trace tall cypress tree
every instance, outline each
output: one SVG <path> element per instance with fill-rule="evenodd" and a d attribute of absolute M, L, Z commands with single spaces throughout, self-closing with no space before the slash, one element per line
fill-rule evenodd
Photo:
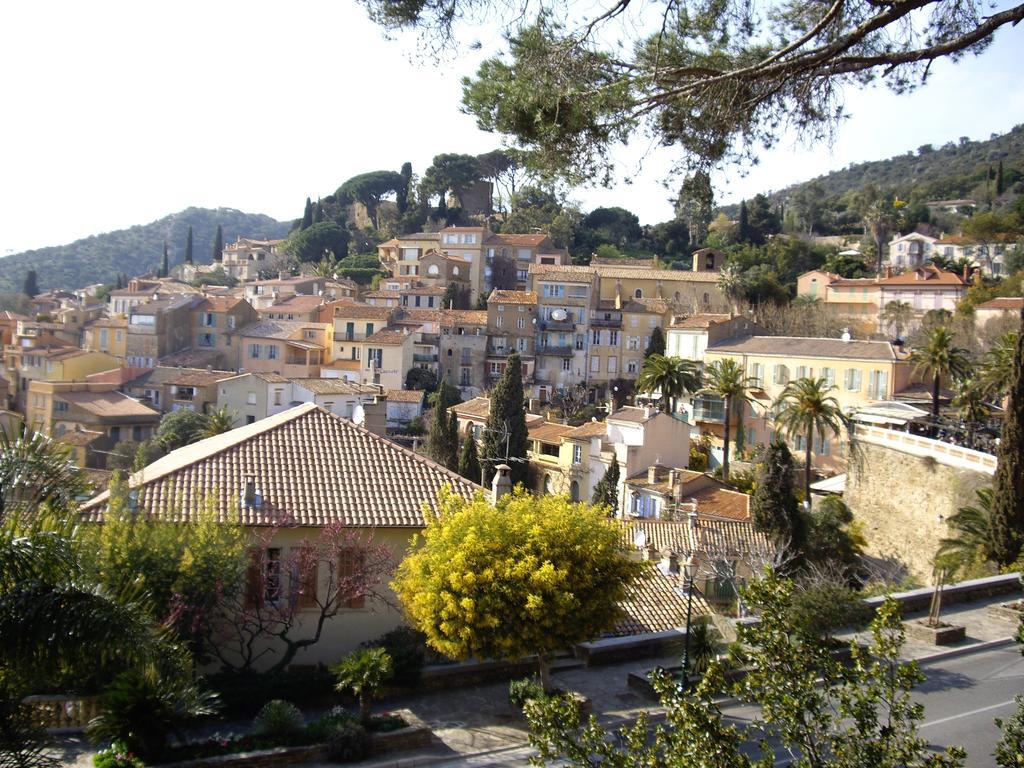
<path fill-rule="evenodd" d="M 620 474 L 617 459 L 613 456 L 612 461 L 602 478 L 595 486 L 592 499 L 592 504 L 597 505 L 602 504 L 608 506 L 612 515 L 615 515 L 618 510 L 618 485 Z"/>
<path fill-rule="evenodd" d="M 405 213 L 408 208 L 408 198 L 412 175 L 412 164 L 406 161 L 401 167 L 400 174 L 402 182 L 396 191 L 396 201 L 398 212 L 401 215 Z"/>
<path fill-rule="evenodd" d="M 161 264 L 158 273 L 158 277 L 167 277 L 169 273 L 169 256 L 167 243 L 164 241 Z"/>
<path fill-rule="evenodd" d="M 213 261 L 218 263 L 222 262 L 223 254 L 223 237 L 222 226 L 218 223 L 213 248 Z"/>
<path fill-rule="evenodd" d="M 458 402 L 458 393 L 446 380 L 442 380 L 441 384 L 435 396 L 435 412 L 428 439 L 428 447 L 430 455 L 434 460 L 450 469 L 456 469 L 458 462 L 457 416 L 453 413 L 449 414 L 449 408 Z"/>
<path fill-rule="evenodd" d="M 743 200 L 740 205 L 738 223 L 737 235 L 739 242 L 746 243 L 752 240 L 749 223 L 749 218 L 745 200 Z"/>
<path fill-rule="evenodd" d="M 482 442 L 482 455 L 480 459 L 484 469 L 485 485 L 489 485 L 495 472 L 495 466 L 507 460 L 511 469 L 510 476 L 513 486 L 519 483 L 526 484 L 528 476 L 527 449 L 527 439 L 522 378 L 522 364 L 518 353 L 514 352 L 508 357 L 505 371 L 492 390 L 488 420 Z"/>
<path fill-rule="evenodd" d="M 758 469 L 756 487 L 750 502 L 751 513 L 755 529 L 777 539 L 787 539 L 793 550 L 802 551 L 805 539 L 805 528 L 794 488 L 794 464 L 791 452 L 783 441 L 775 440 L 767 448 Z"/>
<path fill-rule="evenodd" d="M 322 205 L 322 201 L 318 198 L 318 200 L 313 210 L 313 222 L 314 224 L 322 222 L 324 219 L 324 210 Z"/>
<path fill-rule="evenodd" d="M 1024 308 L 1021 312 L 1021 327 L 1018 333 L 1009 396 L 1009 403 L 1005 413 L 997 456 L 997 467 L 993 481 L 993 501 L 990 527 L 991 547 L 994 558 L 1000 566 L 1006 566 L 1016 561 L 1024 544 Z"/>
<path fill-rule="evenodd" d="M 458 473 L 465 478 L 475 483 L 481 482 L 481 470 L 477 448 L 476 441 L 471 434 L 467 434 L 463 444 L 459 459 Z M 453 413 L 453 418 L 457 423 L 457 419 Z"/>
<path fill-rule="evenodd" d="M 1001 196 L 1005 190 L 1003 170 L 1003 162 L 1001 159 L 998 164 L 995 181 L 995 190 L 996 196 Z"/>
<path fill-rule="evenodd" d="M 313 205 L 311 200 L 308 196 L 305 203 L 303 217 L 300 226 L 300 230 L 304 230 L 310 227 L 313 223 Z"/>
<path fill-rule="evenodd" d="M 664 356 L 666 348 L 666 342 L 664 334 L 660 326 L 656 326 L 652 330 L 650 338 L 644 354 L 645 359 L 655 354 Z"/>
<path fill-rule="evenodd" d="M 193 264 L 193 228 L 189 224 L 186 243 L 184 262 L 188 264 Z"/>
<path fill-rule="evenodd" d="M 23 293 L 30 298 L 33 298 L 41 292 L 39 290 L 36 270 L 29 270 L 26 275 L 23 285 Z"/>

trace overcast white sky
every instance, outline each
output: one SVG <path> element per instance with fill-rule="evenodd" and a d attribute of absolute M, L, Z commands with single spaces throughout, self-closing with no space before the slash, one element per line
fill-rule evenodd
<path fill-rule="evenodd" d="M 329 194 L 350 175 L 411 161 L 419 174 L 439 152 L 479 153 L 498 147 L 500 138 L 477 131 L 473 119 L 459 112 L 461 78 L 500 42 L 489 32 L 480 54 L 430 65 L 408 61 L 415 40 L 387 41 L 353 0 L 183 0 L 162 4 L 132 0 L 42 0 L 0 3 L 0 109 L 0 255 L 145 223 L 190 206 L 231 207 L 284 220 L 300 215 L 303 198 Z M 983 57 L 936 65 L 930 85 L 913 95 L 897 97 L 884 90 L 849 94 L 846 110 L 852 113 L 833 147 L 796 147 L 785 141 L 745 177 L 734 170 L 717 179 L 720 201 L 731 201 L 861 161 L 887 157 L 927 143 L 941 144 L 965 134 L 977 140 L 1024 122 L 1024 29 L 1004 29 Z M 662 186 L 669 158 L 642 145 L 623 151 L 620 166 L 637 181 L 608 190 L 579 190 L 573 195 L 585 208 L 620 204 L 636 212 L 644 224 L 670 217 L 669 192 Z"/>

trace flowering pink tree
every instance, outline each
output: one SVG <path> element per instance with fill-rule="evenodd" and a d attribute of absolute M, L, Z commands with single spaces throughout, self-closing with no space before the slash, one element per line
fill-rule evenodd
<path fill-rule="evenodd" d="M 363 608 L 368 598 L 388 602 L 380 587 L 392 574 L 394 566 L 392 554 L 387 547 L 374 541 L 372 534 L 332 523 L 288 548 L 276 547 L 273 541 L 277 528 L 262 532 L 252 543 L 248 568 L 240 588 L 228 590 L 212 624 L 211 646 L 213 654 L 226 668 L 241 672 L 254 670 L 268 655 L 275 659 L 266 672 L 280 672 L 292 662 L 298 652 L 320 641 L 326 623 L 349 610 Z"/>

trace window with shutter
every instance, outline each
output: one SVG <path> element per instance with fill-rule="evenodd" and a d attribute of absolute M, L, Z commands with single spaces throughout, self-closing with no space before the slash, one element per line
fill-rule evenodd
<path fill-rule="evenodd" d="M 361 576 L 365 561 L 365 554 L 360 550 L 353 548 L 346 548 L 339 557 L 338 575 L 339 587 L 338 600 L 344 603 L 344 607 L 352 609 L 359 609 L 365 607 L 365 598 Z"/>
<path fill-rule="evenodd" d="M 298 548 L 294 554 L 294 570 L 292 577 L 297 585 L 297 594 L 296 603 L 299 608 L 313 608 L 317 606 L 318 573 L 319 564 L 311 548 Z"/>

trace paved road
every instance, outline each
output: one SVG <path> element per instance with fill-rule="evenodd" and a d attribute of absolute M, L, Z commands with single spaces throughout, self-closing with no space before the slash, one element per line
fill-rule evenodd
<path fill-rule="evenodd" d="M 956 743 L 968 751 L 968 764 L 972 768 L 996 768 L 991 754 L 999 733 L 993 722 L 994 717 L 1008 717 L 1015 709 L 1014 696 L 1024 692 L 1024 660 L 1017 645 L 1007 645 L 1000 648 L 925 664 L 921 667 L 928 679 L 915 691 L 915 698 L 925 705 L 925 720 L 921 726 L 921 734 L 936 749 Z M 493 752 L 437 764 L 438 768 L 506 768 L 525 765 L 532 752 L 528 747 L 513 747 Z M 725 709 L 723 713 L 739 722 L 747 720 L 755 713 L 748 707 L 734 706 Z M 790 762 L 780 753 L 776 766 L 786 766 Z"/>

